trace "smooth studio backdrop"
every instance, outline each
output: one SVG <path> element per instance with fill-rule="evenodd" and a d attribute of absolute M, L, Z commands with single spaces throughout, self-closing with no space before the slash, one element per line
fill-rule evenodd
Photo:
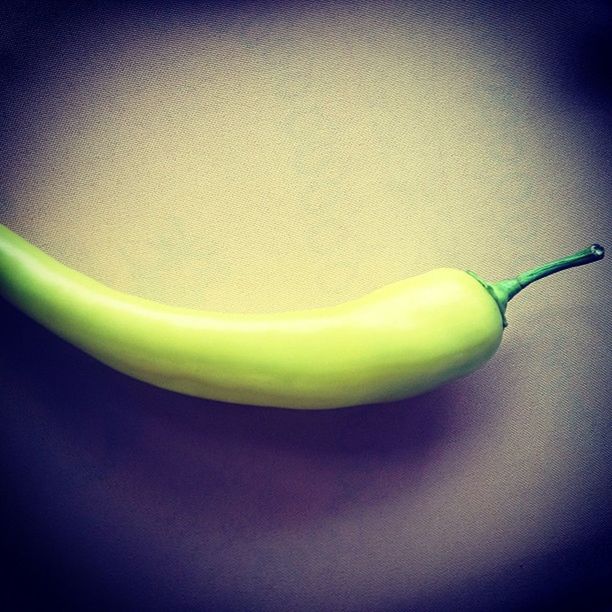
<path fill-rule="evenodd" d="M 248 312 L 299 309 L 336 304 L 397 280 L 442 266 L 472 269 L 493 281 L 599 242 L 612 249 L 609 198 L 609 8 L 596 2 L 482 3 L 372 1 L 204 4 L 185 2 L 7 3 L 0 18 L 0 221 L 65 263 L 119 290 L 179 306 Z M 344 410 L 302 412 L 223 404 L 173 394 L 117 374 L 55 337 L 5 303 L 0 303 L 0 376 L 2 488 L 7 517 L 10 610 L 42 608 L 295 611 L 357 611 L 545 609 L 565 600 L 585 611 L 604 604 L 609 573 L 610 365 L 610 263 L 606 260 L 540 281 L 510 303 L 503 346 L 479 372 L 414 400 Z"/>

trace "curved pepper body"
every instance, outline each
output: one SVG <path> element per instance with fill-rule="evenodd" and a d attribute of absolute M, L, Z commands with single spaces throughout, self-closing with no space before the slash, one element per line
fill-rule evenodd
<path fill-rule="evenodd" d="M 290 408 L 335 408 L 394 400 L 419 394 L 474 371 L 494 354 L 502 339 L 503 318 L 497 303 L 481 283 L 462 269 L 442 268 L 385 286 L 357 299 L 325 308 L 268 314 L 211 312 L 172 307 L 116 291 L 58 262 L 4 226 L 0 225 L 0 295 L 46 328 L 111 367 L 133 377 L 173 391 L 220 401 Z"/>

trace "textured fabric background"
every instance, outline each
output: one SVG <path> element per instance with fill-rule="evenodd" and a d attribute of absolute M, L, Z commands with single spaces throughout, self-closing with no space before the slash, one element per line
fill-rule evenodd
<path fill-rule="evenodd" d="M 244 4 L 200 8 L 194 3 L 99 2 L 86 9 L 40 3 L 9 3 L 0 21 L 2 135 L 0 220 L 60 260 L 115 288 L 175 305 L 237 311 L 291 310 L 333 304 L 438 266 L 469 268 L 494 281 L 598 242 L 611 247 L 607 123 L 609 119 L 609 9 L 594 3 L 449 3 L 399 2 Z M 609 575 L 610 357 L 609 259 L 543 280 L 511 302 L 503 346 L 479 372 L 422 397 L 392 404 L 326 412 L 299 412 L 221 404 L 175 395 L 126 378 L 91 360 L 1 302 L 0 387 L 3 477 L 11 526 L 15 578 L 12 598 L 81 605 L 81 609 L 358 610 L 542 609 L 564 599 L 588 611 L 602 602 L 604 578 Z"/>

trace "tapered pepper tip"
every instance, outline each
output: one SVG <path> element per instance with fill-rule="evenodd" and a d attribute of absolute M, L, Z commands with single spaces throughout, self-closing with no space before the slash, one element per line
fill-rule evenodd
<path fill-rule="evenodd" d="M 596 243 L 591 245 L 590 249 L 593 256 L 597 258 L 597 259 L 601 259 L 604 257 L 605 253 L 605 248 L 601 245 Z"/>

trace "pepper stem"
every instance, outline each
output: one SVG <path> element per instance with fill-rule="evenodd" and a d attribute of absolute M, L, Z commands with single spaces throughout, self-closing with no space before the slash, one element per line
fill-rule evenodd
<path fill-rule="evenodd" d="M 492 284 L 485 282 L 472 272 L 467 272 L 482 284 L 496 301 L 502 314 L 504 327 L 507 325 L 505 314 L 507 303 L 524 288 L 533 282 L 562 270 L 587 264 L 602 259 L 606 250 L 599 244 L 595 244 L 574 254 L 545 264 L 520 274 L 515 278 L 503 280 Z"/>

